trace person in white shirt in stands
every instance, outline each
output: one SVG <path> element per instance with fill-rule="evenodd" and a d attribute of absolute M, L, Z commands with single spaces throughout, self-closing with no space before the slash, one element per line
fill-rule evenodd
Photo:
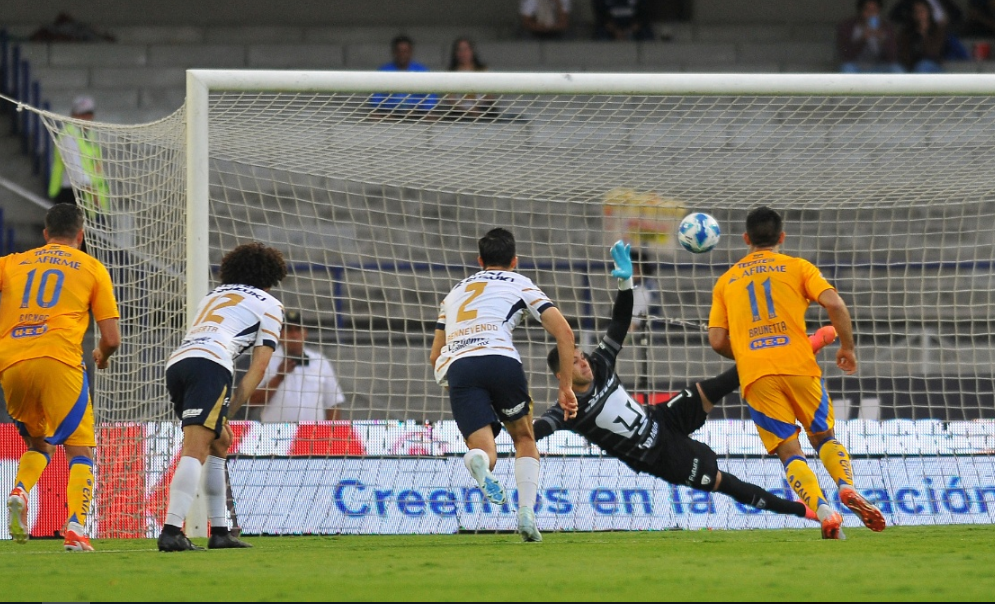
<path fill-rule="evenodd" d="M 301 314 L 298 310 L 287 310 L 279 346 L 272 356 L 263 378 L 262 385 L 252 396 L 249 404 L 261 408 L 260 420 L 265 423 L 288 422 L 308 422 L 339 419 L 341 405 L 346 401 L 331 362 L 321 352 L 305 345 L 308 334 L 307 327 L 303 325 Z"/>
<path fill-rule="evenodd" d="M 570 26 L 571 0 L 521 0 L 519 12 L 522 29 L 535 39 L 558 39 L 567 36 Z"/>

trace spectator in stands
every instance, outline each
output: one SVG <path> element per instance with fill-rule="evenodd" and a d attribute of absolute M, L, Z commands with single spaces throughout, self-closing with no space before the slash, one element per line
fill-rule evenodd
<path fill-rule="evenodd" d="M 646 0 L 592 0 L 595 22 L 594 38 L 600 40 L 633 40 L 638 41 L 654 39 L 654 34 L 646 10 Z"/>
<path fill-rule="evenodd" d="M 88 130 L 75 122 L 65 122 L 57 137 L 48 190 L 48 197 L 57 203 L 77 203 L 70 179 L 70 174 L 74 175 L 80 184 L 85 208 L 89 214 L 95 208 L 106 209 L 109 192 L 108 185 L 102 175 L 101 149 L 88 135 Z M 72 101 L 70 116 L 76 120 L 93 121 L 95 114 L 95 103 L 91 96 L 79 95 Z"/>
<path fill-rule="evenodd" d="M 519 11 L 522 29 L 530 36 L 539 39 L 558 39 L 566 37 L 570 26 L 571 0 L 521 0 Z"/>
<path fill-rule="evenodd" d="M 902 26 L 898 36 L 898 52 L 900 62 L 907 71 L 913 73 L 938 73 L 943 72 L 944 51 L 947 37 L 945 28 L 935 20 L 928 0 L 914 0 L 912 6 L 912 21 Z"/>
<path fill-rule="evenodd" d="M 962 35 L 967 36 L 978 37 L 985 36 L 990 37 L 995 36 L 995 0 L 969 0 L 965 22 L 962 31 Z"/>
<path fill-rule="evenodd" d="M 370 103 L 377 113 L 398 116 L 413 116 L 420 117 L 425 115 L 436 107 L 440 99 L 437 94 L 376 93 L 370 98 Z M 400 35 L 393 39 L 391 44 L 393 60 L 378 67 L 380 71 L 398 71 L 425 72 L 430 71 L 428 67 L 413 60 L 414 50 L 414 42 L 408 36 Z"/>
<path fill-rule="evenodd" d="M 897 36 L 894 27 L 881 17 L 882 7 L 881 0 L 857 0 L 855 15 L 844 20 L 837 25 L 836 38 L 837 53 L 840 61 L 840 70 L 844 73 L 903 73 L 902 65 L 898 63 Z"/>
<path fill-rule="evenodd" d="M 948 31 L 958 31 L 964 20 L 964 13 L 953 0 L 927 0 L 935 20 L 946 27 Z M 913 21 L 913 6 L 916 0 L 899 0 L 888 13 L 888 18 L 898 26 Z"/>
<path fill-rule="evenodd" d="M 296 310 L 287 310 L 285 316 L 280 341 L 269 362 L 259 387 L 251 396 L 248 404 L 261 409 L 260 418 L 262 422 L 306 422 L 339 420 L 340 406 L 346 401 L 330 360 L 319 351 L 306 345 L 308 330 L 302 320 L 301 313 Z"/>
<path fill-rule="evenodd" d="M 443 101 L 449 112 L 449 116 L 458 119 L 473 119 L 489 115 L 493 115 L 495 99 L 489 95 L 467 94 L 447 94 Z M 479 57 L 473 43 L 468 37 L 456 38 L 452 45 L 448 69 L 452 71 L 479 72 L 487 70 L 487 66 Z"/>
<path fill-rule="evenodd" d="M 953 0 L 927 0 L 935 21 L 945 29 L 946 35 L 944 50 L 944 60 L 966 60 L 970 58 L 970 54 L 957 36 L 964 24 L 964 13 Z M 912 21 L 914 0 L 900 0 L 889 12 L 889 19 L 900 27 Z"/>

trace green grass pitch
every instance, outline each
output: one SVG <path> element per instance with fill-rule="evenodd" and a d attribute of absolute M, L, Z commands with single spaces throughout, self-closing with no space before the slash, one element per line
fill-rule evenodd
<path fill-rule="evenodd" d="M 33 540 L 26 544 L 0 541 L 0 561 L 4 574 L 3 600 L 10 601 L 700 601 L 991 601 L 995 591 L 995 525 L 954 525 L 922 527 L 889 527 L 884 533 L 873 533 L 861 527 L 847 526 L 847 541 L 822 541 L 818 529 L 780 530 L 546 533 L 543 543 L 525 544 L 514 534 L 475 534 L 416 536 L 246 537 L 254 549 L 172 553 L 157 552 L 154 540 L 94 540 L 94 553 L 63 552 L 61 540 Z"/>

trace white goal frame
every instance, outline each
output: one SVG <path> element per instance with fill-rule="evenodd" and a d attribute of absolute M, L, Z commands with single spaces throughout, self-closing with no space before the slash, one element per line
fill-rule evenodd
<path fill-rule="evenodd" d="M 187 257 L 186 324 L 202 297 L 209 292 L 210 268 L 209 254 L 210 202 L 209 98 L 212 92 L 363 93 L 371 92 L 425 94 L 431 93 L 565 95 L 642 95 L 861 96 L 865 95 L 912 96 L 927 94 L 937 96 L 995 96 L 995 74 L 902 74 L 898 75 L 675 73 L 662 74 L 602 73 L 499 73 L 336 71 L 223 70 L 191 69 L 186 72 L 186 129 Z M 205 536 L 207 528 L 203 498 L 199 498 L 187 523 L 190 536 Z"/>
<path fill-rule="evenodd" d="M 699 74 L 677 73 L 655 74 L 604 73 L 499 73 L 344 71 L 226 70 L 190 69 L 186 76 L 187 214 L 187 312 L 192 312 L 209 289 L 209 94 L 216 91 L 293 92 L 342 92 L 431 93 L 441 91 L 469 94 L 574 94 L 795 95 L 995 95 L 995 74 Z"/>

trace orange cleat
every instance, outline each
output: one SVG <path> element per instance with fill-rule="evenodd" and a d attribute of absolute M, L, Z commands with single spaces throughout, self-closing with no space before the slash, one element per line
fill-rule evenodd
<path fill-rule="evenodd" d="M 812 510 L 806 506 L 805 509 L 805 519 L 810 521 L 819 522 L 818 516 L 815 511 Z"/>
<path fill-rule="evenodd" d="M 78 533 L 72 529 L 67 529 L 65 536 L 64 547 L 66 551 L 94 551 L 94 549 L 90 543 L 89 538 L 84 535 Z"/>
<path fill-rule="evenodd" d="M 835 341 L 837 337 L 836 329 L 831 324 L 820 328 L 814 333 L 808 337 L 814 353 L 818 353 L 822 349 Z"/>
<path fill-rule="evenodd" d="M 842 530 L 843 517 L 840 513 L 833 511 L 825 516 L 821 521 L 822 539 L 844 540 L 845 536 Z"/>
<path fill-rule="evenodd" d="M 840 500 L 846 507 L 859 516 L 864 525 L 871 530 L 876 532 L 880 532 L 884 530 L 886 525 L 883 515 L 879 509 L 864 498 L 852 488 L 842 488 L 839 492 Z"/>

